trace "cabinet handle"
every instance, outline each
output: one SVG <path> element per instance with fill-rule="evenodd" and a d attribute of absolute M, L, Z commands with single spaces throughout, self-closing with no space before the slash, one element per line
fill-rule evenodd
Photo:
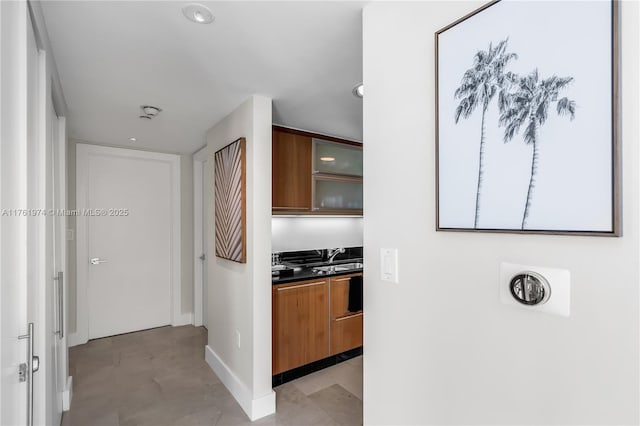
<path fill-rule="evenodd" d="M 363 316 L 363 312 L 361 312 L 351 315 L 338 318 L 335 319 L 336 323 L 338 321 L 341 321 L 357 317 L 362 316 Z"/>
<path fill-rule="evenodd" d="M 334 279 L 335 282 L 350 281 L 352 277 L 350 277 L 346 278 Z"/>
<path fill-rule="evenodd" d="M 306 207 L 291 207 L 281 206 L 279 207 L 272 207 L 273 210 L 307 210 L 310 208 Z"/>
<path fill-rule="evenodd" d="M 278 291 L 282 291 L 286 290 L 295 289 L 312 286 L 321 285 L 326 284 L 326 281 L 321 281 L 323 282 L 317 282 L 304 284 L 286 287 L 282 287 L 275 289 Z"/>

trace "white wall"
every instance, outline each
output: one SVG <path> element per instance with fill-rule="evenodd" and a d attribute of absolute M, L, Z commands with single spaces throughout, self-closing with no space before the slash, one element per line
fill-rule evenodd
<path fill-rule="evenodd" d="M 307 250 L 338 247 L 355 247 L 363 245 L 363 220 L 360 216 L 355 218 L 341 217 L 272 217 L 272 252 Z"/>
<path fill-rule="evenodd" d="M 215 257 L 213 167 L 208 168 L 205 185 L 208 205 L 208 234 L 207 238 L 209 258 L 208 265 L 208 345 L 206 351 L 207 362 L 226 385 L 250 418 L 254 419 L 273 413 L 275 409 L 275 395 L 271 388 L 271 281 L 270 268 L 271 234 L 271 131 L 272 110 L 270 98 L 253 96 L 207 132 L 207 141 L 210 154 L 208 164 L 213 165 L 215 152 L 241 137 L 246 137 L 246 225 L 247 262 L 242 264 Z M 240 347 L 237 346 L 237 332 L 240 336 Z"/>
<path fill-rule="evenodd" d="M 364 189 L 366 215 L 364 219 L 365 274 L 369 277 L 365 295 L 364 424 L 542 424 L 637 424 L 639 420 L 639 218 L 638 81 L 638 2 L 621 2 L 622 84 L 621 98 L 622 124 L 621 144 L 622 158 L 623 238 L 481 234 L 435 232 L 434 32 L 478 7 L 482 3 L 444 2 L 370 3 L 363 11 L 364 64 L 364 161 L 367 172 Z M 498 288 L 499 263 L 504 261 L 570 269 L 571 275 L 571 317 L 565 318 L 540 314 L 500 304 Z M 380 247 L 398 247 L 400 255 L 400 285 L 379 281 Z"/>

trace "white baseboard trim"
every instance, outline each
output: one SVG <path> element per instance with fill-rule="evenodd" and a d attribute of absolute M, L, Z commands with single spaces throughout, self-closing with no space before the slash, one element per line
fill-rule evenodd
<path fill-rule="evenodd" d="M 253 421 L 269 415 L 275 413 L 276 405 L 275 392 L 271 391 L 266 395 L 254 399 L 251 392 L 237 377 L 212 349 L 208 344 L 205 349 L 205 357 L 206 361 L 210 367 L 234 397 L 239 404 L 243 409 L 251 421 Z"/>
<path fill-rule="evenodd" d="M 65 390 L 62 393 L 62 401 L 63 411 L 68 411 L 70 408 L 71 402 L 73 395 L 73 378 L 72 376 L 68 376 Z"/>
<path fill-rule="evenodd" d="M 79 335 L 79 333 L 75 332 L 77 333 L 68 333 L 67 336 L 67 341 L 68 347 L 71 347 L 87 343 L 89 339 L 83 338 L 85 337 Z"/>
<path fill-rule="evenodd" d="M 177 314 L 173 321 L 172 326 L 180 326 L 189 325 L 193 324 L 193 313 L 189 312 L 190 313 L 185 313 Z"/>

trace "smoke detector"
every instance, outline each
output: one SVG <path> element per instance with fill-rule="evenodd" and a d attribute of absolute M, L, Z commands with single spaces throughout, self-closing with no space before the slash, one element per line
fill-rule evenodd
<path fill-rule="evenodd" d="M 163 110 L 157 107 L 145 105 L 143 105 L 140 107 L 143 113 L 143 114 L 139 116 L 139 118 L 144 119 L 151 119 L 157 116 L 157 115 Z"/>

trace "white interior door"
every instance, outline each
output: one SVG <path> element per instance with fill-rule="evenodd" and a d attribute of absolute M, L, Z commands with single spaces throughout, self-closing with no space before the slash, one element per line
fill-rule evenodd
<path fill-rule="evenodd" d="M 25 106 L 27 98 L 27 82 L 24 77 L 27 71 L 27 34 L 28 12 L 26 2 L 0 2 L 0 62 L 2 78 L 0 82 L 0 167 L 0 207 L 2 211 L 0 218 L 0 366 L 2 373 L 0 377 L 0 425 L 25 425 L 27 417 L 27 383 L 19 381 L 19 365 L 26 361 L 26 344 L 17 338 L 26 332 L 27 318 L 27 228 L 25 218 L 17 215 L 13 209 L 27 208 L 27 142 L 26 125 L 27 115 Z"/>
<path fill-rule="evenodd" d="M 53 330 L 54 238 L 53 234 L 54 212 L 54 184 L 52 176 L 54 166 L 52 112 L 46 54 L 39 49 L 27 2 L 0 2 L 0 94 L 0 130 L 2 142 L 0 146 L 0 198 L 2 211 L 0 225 L 0 302 L 0 354 L 2 373 L 0 387 L 0 425 L 56 425 L 60 422 L 61 405 L 56 403 L 55 378 L 58 372 L 55 360 L 57 347 Z M 35 362 L 29 363 L 28 346 Z M 18 374 L 24 364 L 26 374 Z M 30 366 L 35 370 L 34 375 L 29 374 Z"/>
<path fill-rule="evenodd" d="M 78 280 L 86 279 L 86 308 L 89 339 L 118 334 L 172 324 L 172 275 L 176 272 L 173 264 L 180 242 L 174 231 L 176 214 L 174 188 L 179 175 L 175 173 L 175 163 L 180 159 L 173 155 L 78 144 L 77 149 L 77 205 L 80 212 L 78 219 Z M 79 303 L 84 303 L 79 293 Z"/>

